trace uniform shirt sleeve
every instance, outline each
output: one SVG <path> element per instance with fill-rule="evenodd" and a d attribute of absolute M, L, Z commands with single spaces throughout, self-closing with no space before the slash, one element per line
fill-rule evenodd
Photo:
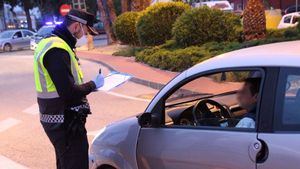
<path fill-rule="evenodd" d="M 80 99 L 84 97 L 96 89 L 95 83 L 91 81 L 80 85 L 76 85 L 73 76 L 71 72 L 71 64 L 70 58 L 68 52 L 62 49 L 57 48 L 53 48 L 48 51 L 45 55 L 43 61 L 44 65 L 48 72 L 55 86 L 60 97 L 68 101 L 77 100 L 75 99 Z"/>
<path fill-rule="evenodd" d="M 237 125 L 236 124 L 236 128 L 255 128 L 255 121 L 251 118 L 246 117 L 242 119 L 241 119 Z"/>

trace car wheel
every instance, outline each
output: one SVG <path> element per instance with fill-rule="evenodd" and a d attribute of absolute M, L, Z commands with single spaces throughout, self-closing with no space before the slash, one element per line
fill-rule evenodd
<path fill-rule="evenodd" d="M 103 166 L 96 168 L 99 169 L 115 169 L 115 168 L 109 165 L 103 165 Z"/>
<path fill-rule="evenodd" d="M 9 44 L 5 44 L 3 48 L 3 51 L 6 52 L 11 52 L 12 50 L 12 46 Z"/>

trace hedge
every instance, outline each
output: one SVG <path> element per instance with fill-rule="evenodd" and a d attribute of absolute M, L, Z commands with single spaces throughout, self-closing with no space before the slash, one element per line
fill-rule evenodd
<path fill-rule="evenodd" d="M 171 39 L 172 35 L 171 33 L 172 27 L 172 26 L 178 17 L 185 11 L 190 8 L 189 5 L 185 4 L 181 2 L 169 2 L 165 3 L 161 2 L 163 3 L 157 3 L 147 8 L 142 14 L 139 18 L 136 25 L 138 38 L 141 43 L 141 45 L 147 46 L 151 46 L 163 44 L 165 41 Z"/>
<path fill-rule="evenodd" d="M 198 8 L 195 8 L 186 12 L 181 16 L 177 20 L 174 24 L 172 31 L 175 40 L 182 46 L 200 45 L 212 41 L 220 42 L 227 41 L 233 41 L 242 39 L 242 30 L 240 18 L 236 15 L 231 13 L 224 12 L 220 10 L 207 7 L 202 7 Z"/>

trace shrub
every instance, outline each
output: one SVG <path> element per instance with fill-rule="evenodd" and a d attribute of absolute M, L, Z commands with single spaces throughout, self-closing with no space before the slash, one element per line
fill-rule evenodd
<path fill-rule="evenodd" d="M 214 41 L 218 42 L 225 41 L 240 40 L 242 31 L 241 26 L 241 22 L 238 16 L 234 14 L 224 12 L 217 9 L 213 9 L 206 7 L 199 7 L 201 8 L 196 8 L 188 11 L 178 18 L 173 27 L 172 33 L 177 43 L 183 46 L 199 45 L 203 44 L 207 42 Z"/>
<path fill-rule="evenodd" d="M 290 38 L 297 37 L 299 33 L 297 29 L 293 28 L 294 29 L 287 29 L 284 33 L 284 37 L 286 38 Z"/>
<path fill-rule="evenodd" d="M 154 67 L 155 67 L 166 70 L 175 71 L 182 71 L 192 66 L 197 63 L 209 58 L 210 56 L 200 47 L 194 46 L 192 46 L 187 48 L 181 49 L 172 50 L 157 48 L 159 47 L 155 47 L 151 49 L 146 49 L 143 51 L 137 54 L 136 59 L 138 61 L 146 63 Z"/>
<path fill-rule="evenodd" d="M 280 38 L 284 37 L 284 31 L 285 33 L 286 29 L 268 29 L 266 35 L 267 38 Z"/>
<path fill-rule="evenodd" d="M 126 12 L 117 17 L 117 18 L 114 24 L 114 29 L 117 39 L 121 41 L 123 43 L 133 45 L 138 45 L 139 43 L 136 31 L 136 27 L 135 26 L 140 13 L 136 12 Z"/>
<path fill-rule="evenodd" d="M 190 8 L 188 5 L 181 2 L 169 2 L 167 3 L 157 3 L 147 8 L 139 18 L 136 25 L 138 38 L 142 45 L 151 46 L 163 44 L 165 41 L 171 39 L 172 35 L 171 34 L 172 25 L 173 25 L 177 17 L 178 17 L 186 10 Z"/>
<path fill-rule="evenodd" d="M 144 49 L 143 47 L 128 46 L 128 47 L 121 49 L 113 53 L 112 55 L 117 56 L 122 56 L 129 57 L 136 56 L 136 54 Z"/>

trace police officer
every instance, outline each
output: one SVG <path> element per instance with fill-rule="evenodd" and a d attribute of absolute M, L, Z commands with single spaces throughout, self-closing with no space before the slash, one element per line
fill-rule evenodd
<path fill-rule="evenodd" d="M 78 63 L 78 59 L 74 51 L 76 47 L 86 44 L 86 37 L 87 33 L 94 35 L 98 34 L 93 27 L 94 16 L 86 12 L 72 9 L 65 18 L 64 22 L 55 28 L 52 35 L 41 40 L 37 46 L 34 56 L 34 71 L 37 96 L 40 112 L 40 120 L 45 132 L 53 145 L 55 149 L 56 159 L 56 164 L 58 169 L 88 169 L 88 143 L 85 125 L 87 115 L 91 114 L 89 104 L 85 96 L 96 89 L 103 86 L 104 80 L 103 76 L 97 73 L 95 79 L 83 84 L 83 74 Z"/>

